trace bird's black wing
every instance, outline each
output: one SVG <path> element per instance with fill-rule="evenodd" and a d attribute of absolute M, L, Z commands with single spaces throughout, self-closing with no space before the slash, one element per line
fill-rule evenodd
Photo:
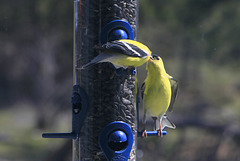
<path fill-rule="evenodd" d="M 145 81 L 144 81 L 141 87 L 141 98 L 143 99 L 145 87 Z"/>
<path fill-rule="evenodd" d="M 100 47 L 98 48 L 96 48 L 103 52 L 108 53 L 118 53 L 134 57 L 139 57 L 143 58 L 148 56 L 149 54 L 143 50 L 136 46 L 132 44 L 128 43 L 124 41 L 111 41 L 113 42 L 108 42 Z"/>
<path fill-rule="evenodd" d="M 173 105 L 177 96 L 178 90 L 178 83 L 175 79 L 171 78 L 169 78 L 170 80 L 171 85 L 171 89 L 172 95 L 171 96 L 171 100 L 168 110 L 170 113 L 173 109 Z"/>

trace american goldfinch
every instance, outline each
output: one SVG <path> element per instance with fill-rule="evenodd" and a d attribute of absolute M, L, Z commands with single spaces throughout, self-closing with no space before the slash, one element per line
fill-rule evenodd
<path fill-rule="evenodd" d="M 104 62 L 108 62 L 112 63 L 115 67 L 117 69 L 121 67 L 126 68 L 130 66 L 133 67 L 137 67 L 142 65 L 148 61 L 151 55 L 151 52 L 148 47 L 137 41 L 126 39 L 120 39 L 122 40 L 111 41 L 113 42 L 108 42 L 105 44 L 98 48 L 101 52 L 100 54 L 88 63 L 79 68 L 83 69 L 95 64 Z"/>
<path fill-rule="evenodd" d="M 146 68 L 148 72 L 145 81 L 142 86 L 142 94 L 144 110 L 144 130 L 142 135 L 147 137 L 145 126 L 146 122 L 146 114 L 149 110 L 155 122 L 155 130 L 157 130 L 159 136 L 162 136 L 162 130 L 166 127 L 175 129 L 176 127 L 167 117 L 166 113 L 168 109 L 168 111 L 172 111 L 173 103 L 175 102 L 176 94 L 177 96 L 178 85 L 177 81 L 173 79 L 174 78 L 166 73 L 162 59 L 158 56 L 151 56 L 148 62 L 147 63 Z M 159 129 L 156 129 L 156 123 L 157 119 L 159 122 Z"/>

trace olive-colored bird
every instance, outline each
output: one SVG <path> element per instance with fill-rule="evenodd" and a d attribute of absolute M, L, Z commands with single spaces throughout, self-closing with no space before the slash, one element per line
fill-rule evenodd
<path fill-rule="evenodd" d="M 176 127 L 167 117 L 166 113 L 168 109 L 168 111 L 172 111 L 173 104 L 174 104 L 177 93 L 178 88 L 178 84 L 176 80 L 174 80 L 172 76 L 171 76 L 166 73 L 162 59 L 158 56 L 152 55 L 147 63 L 146 68 L 148 72 L 147 77 L 144 82 L 141 89 L 142 91 L 143 104 L 144 108 L 144 130 L 142 136 L 146 136 L 147 138 L 146 128 L 145 130 L 146 120 L 146 115 L 148 111 L 150 112 L 155 122 L 155 130 L 157 130 L 159 136 L 162 136 L 162 130 L 166 127 L 175 129 Z M 157 120 L 159 121 L 159 128 L 158 130 L 156 126 Z"/>

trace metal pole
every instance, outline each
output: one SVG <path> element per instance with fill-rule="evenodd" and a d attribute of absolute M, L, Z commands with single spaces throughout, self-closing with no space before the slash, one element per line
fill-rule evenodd
<path fill-rule="evenodd" d="M 81 50 L 83 46 L 81 44 L 82 39 L 81 38 L 81 28 L 82 30 L 83 26 L 81 26 L 81 21 L 83 21 L 83 19 L 81 19 L 81 15 L 83 14 L 80 9 L 81 9 L 81 0 L 75 0 L 74 3 L 74 22 L 73 26 L 74 26 L 73 32 L 74 30 L 73 37 L 73 76 L 73 84 L 76 85 L 80 85 L 80 80 L 81 76 L 77 71 L 77 67 L 81 66 L 80 65 L 80 61 L 79 61 L 81 57 Z M 72 153 L 73 151 L 72 157 L 73 155 L 72 160 L 75 161 L 80 161 L 80 151 L 81 153 L 80 146 L 80 139 L 78 138 L 74 139 L 73 140 L 73 146 Z"/>
<path fill-rule="evenodd" d="M 117 121 L 122 121 L 126 123 L 131 127 L 134 137 L 134 141 L 132 150 L 130 154 L 129 160 L 136 160 L 136 138 L 135 131 L 137 130 L 134 92 L 135 88 L 135 76 L 131 75 L 126 75 L 118 76 L 114 75 L 114 69 L 110 64 L 106 63 L 98 64 L 90 68 L 83 70 L 77 70 L 81 65 L 85 64 L 99 54 L 94 47 L 99 44 L 99 36 L 102 29 L 105 25 L 113 20 L 123 19 L 129 23 L 133 29 L 136 36 L 137 22 L 137 12 L 138 0 L 75 0 L 74 5 L 74 65 L 73 69 L 74 75 L 73 83 L 81 86 L 85 90 L 89 97 L 90 108 L 79 138 L 73 140 L 73 161 L 79 161 L 106 160 L 106 159 L 98 144 L 98 136 L 103 128 L 112 122 Z"/>

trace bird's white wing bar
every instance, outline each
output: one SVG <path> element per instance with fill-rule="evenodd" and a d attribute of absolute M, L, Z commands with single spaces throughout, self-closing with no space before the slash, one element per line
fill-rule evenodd
<path fill-rule="evenodd" d="M 148 56 L 149 54 L 145 51 L 136 46 L 132 44 L 130 44 L 126 42 L 120 41 L 127 47 L 128 51 L 132 51 L 130 52 L 134 55 L 132 56 L 144 58 Z"/>
<path fill-rule="evenodd" d="M 99 49 L 103 52 L 110 53 L 115 52 L 113 53 L 118 53 L 134 57 L 139 57 L 144 58 L 150 55 L 145 51 L 141 49 L 137 46 L 133 44 L 128 43 L 123 41 L 111 41 L 113 42 L 109 42 L 105 44 Z"/>

